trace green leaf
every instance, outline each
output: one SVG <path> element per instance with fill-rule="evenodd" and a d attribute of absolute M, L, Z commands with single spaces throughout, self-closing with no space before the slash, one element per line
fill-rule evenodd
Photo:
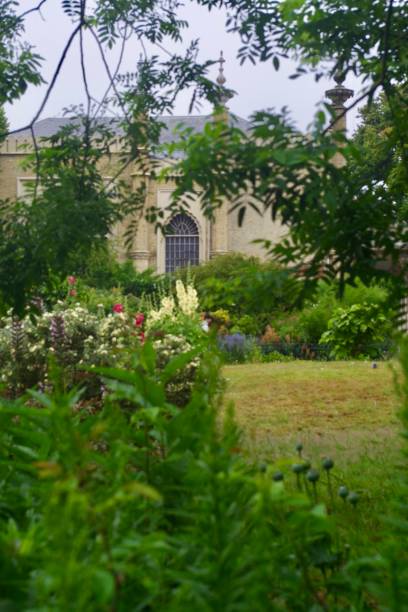
<path fill-rule="evenodd" d="M 149 374 L 153 374 L 155 370 L 156 364 L 156 354 L 153 345 L 151 341 L 146 341 L 141 350 L 140 355 L 140 361 L 145 369 Z"/>
<path fill-rule="evenodd" d="M 182 353 L 170 360 L 163 370 L 161 377 L 164 383 L 169 381 L 178 371 L 182 369 L 188 364 L 197 356 L 199 355 L 202 350 L 202 347 L 197 347 L 185 353 Z"/>

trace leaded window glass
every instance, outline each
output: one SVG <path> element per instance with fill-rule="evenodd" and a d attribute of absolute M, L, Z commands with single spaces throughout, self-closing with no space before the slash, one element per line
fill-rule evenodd
<path fill-rule="evenodd" d="M 190 265 L 197 265 L 199 262 L 199 233 L 197 225 L 193 219 L 185 214 L 178 214 L 171 219 L 165 229 L 165 268 L 166 272 L 171 272 L 178 268 Z"/>

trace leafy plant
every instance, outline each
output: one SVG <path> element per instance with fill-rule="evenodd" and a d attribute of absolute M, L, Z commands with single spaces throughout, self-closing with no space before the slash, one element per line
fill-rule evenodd
<path fill-rule="evenodd" d="M 377 357 L 379 353 L 379 347 L 374 345 L 384 341 L 386 333 L 389 328 L 389 324 L 385 316 L 381 311 L 380 307 L 376 304 L 362 303 L 364 304 L 355 304 L 347 309 L 341 309 L 337 310 L 333 318 L 328 322 L 328 329 L 322 336 L 320 342 L 330 344 L 333 355 L 337 358 L 345 358 L 362 356 L 373 357 Z"/>
<path fill-rule="evenodd" d="M 114 288 L 121 288 L 124 295 L 131 294 L 139 297 L 143 295 L 149 295 L 157 292 L 161 282 L 160 278 L 150 270 L 139 272 L 136 270 L 132 261 L 119 262 L 116 253 L 110 244 L 106 243 L 102 243 L 93 248 L 86 260 L 80 252 L 78 256 L 71 259 L 71 273 L 77 275 L 86 286 L 100 290 L 110 290 Z"/>
<path fill-rule="evenodd" d="M 241 333 L 250 336 L 257 336 L 261 334 L 262 328 L 262 323 L 259 322 L 256 316 L 252 316 L 249 314 L 245 314 L 240 317 L 238 317 L 232 320 L 232 326 L 229 333 Z"/>
<path fill-rule="evenodd" d="M 199 266 L 178 271 L 177 276 L 184 279 L 193 278 L 203 310 L 214 312 L 220 309 L 228 311 L 230 318 L 234 319 L 233 324 L 240 318 L 246 316 L 252 316 L 253 321 L 251 333 L 260 334 L 268 322 L 269 313 L 275 309 L 290 310 L 296 301 L 300 290 L 299 284 L 292 276 L 289 271 L 279 267 L 276 263 L 269 261 L 261 262 L 258 258 L 236 253 L 218 256 Z M 249 319 L 241 322 L 246 329 L 235 329 L 248 334 Z"/>
<path fill-rule="evenodd" d="M 61 609 L 74 606 L 76 610 L 107 609 L 114 605 L 123 609 L 136 604 L 151 609 L 188 607 L 234 609 L 270 609 L 271 601 L 283 602 L 291 609 L 311 605 L 325 584 L 315 573 L 323 570 L 316 549 L 327 554 L 333 570 L 343 564 L 331 536 L 330 522 L 322 508 L 312 508 L 309 501 L 292 494 L 247 467 L 235 450 L 238 440 L 236 428 L 228 415 L 220 431 L 216 410 L 219 365 L 214 355 L 203 364 L 202 377 L 188 406 L 182 411 L 165 400 L 164 388 L 169 370 L 177 366 L 173 359 L 158 377 L 149 343 L 135 357 L 133 372 L 110 369 L 100 370 L 109 391 L 101 410 L 91 416 L 75 412 L 78 394 L 32 395 L 38 406 L 27 406 L 20 402 L 0 404 L 1 435 L 2 533 L 0 552 L 6 589 L 1 591 L 3 604 L 36 607 L 48 605 Z M 19 575 L 18 588 L 11 587 L 15 574 Z M 124 400 L 130 409 L 125 412 L 118 407 Z M 331 600 L 329 584 L 323 595 Z"/>

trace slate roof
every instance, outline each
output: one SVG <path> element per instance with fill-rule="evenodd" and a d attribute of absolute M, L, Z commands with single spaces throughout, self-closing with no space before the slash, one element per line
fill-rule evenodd
<path fill-rule="evenodd" d="M 162 129 L 160 137 L 160 144 L 172 143 L 175 139 L 174 131 L 181 123 L 183 127 L 192 128 L 194 132 L 201 132 L 207 122 L 212 121 L 212 115 L 206 115 L 198 116 L 189 115 L 185 116 L 163 116 L 159 117 L 160 121 L 165 124 L 165 128 Z M 66 118 L 51 117 L 40 120 L 34 124 L 34 131 L 36 138 L 40 139 L 49 137 L 56 133 L 62 127 L 70 124 L 76 119 Z M 120 119 L 105 117 L 98 119 L 104 124 L 110 127 L 120 135 L 123 132 L 119 126 Z M 230 115 L 230 121 L 232 125 L 237 127 L 244 131 L 249 131 L 249 122 L 242 118 L 234 115 Z M 21 130 L 13 135 L 18 140 L 31 140 L 31 130 Z M 178 153 L 175 154 L 178 158 Z"/>

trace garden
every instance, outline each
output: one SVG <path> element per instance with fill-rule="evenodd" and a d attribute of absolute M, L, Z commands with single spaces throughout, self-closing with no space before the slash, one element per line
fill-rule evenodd
<path fill-rule="evenodd" d="M 82 277 L 75 271 L 50 293 L 40 296 L 21 319 L 9 311 L 2 316 L 0 329 L 1 439 L 2 604 L 8 609 L 110 610 L 145 609 L 219 609 L 362 610 L 405 601 L 407 561 L 402 536 L 406 533 L 403 426 L 406 422 L 408 359 L 406 343 L 398 346 L 389 324 L 393 306 L 387 286 L 356 284 L 340 303 L 332 287 L 320 284 L 314 303 L 307 299 L 300 308 L 296 285 L 282 269 L 234 254 L 165 279 L 116 263 L 107 251 L 96 253 Z M 294 355 L 289 349 L 294 341 L 310 347 L 324 342 L 326 353 Z M 259 286 L 267 287 L 271 311 L 263 312 Z M 218 269 L 232 268 L 222 282 L 225 290 L 217 295 Z M 246 267 L 254 277 L 251 291 L 247 292 Z M 102 278 L 98 268 L 107 271 L 112 264 L 114 275 Z M 211 320 L 208 331 L 203 324 L 203 312 Z"/>
<path fill-rule="evenodd" d="M 228 35 L 234 36 L 239 65 L 261 64 L 278 73 L 283 63 L 291 81 L 304 77 L 305 100 L 308 83 L 334 82 L 334 111 L 321 99 L 305 130 L 298 127 L 288 108 L 252 110 L 245 131 L 225 119 L 233 91 L 225 87 L 222 58 L 219 78 L 212 80 L 214 44 L 209 55 L 187 28 L 191 16 L 174 0 L 64 0 L 60 2 L 3 0 L 0 4 L 0 115 L 1 169 L 6 178 L 0 214 L 0 609 L 9 612 L 125 612 L 131 611 L 264 612 L 408 611 L 408 338 L 400 332 L 400 299 L 406 297 L 408 228 L 407 115 L 408 3 L 378 0 L 200 0 L 186 4 L 220 18 Z M 248 206 L 282 224 L 286 233 L 280 241 L 262 240 L 264 260 L 232 253 L 165 276 L 134 270 L 133 261 L 117 262 L 113 229 L 129 220 L 121 249 L 143 262 L 134 240 L 142 218 L 160 232 L 166 215 L 189 210 L 191 202 L 198 203 L 209 225 L 227 204 L 243 227 Z M 189 115 L 210 104 L 212 116 L 199 133 L 184 128 L 163 144 L 162 117 L 176 114 L 179 95 L 190 98 Z M 64 96 L 81 91 L 80 104 L 66 110 L 71 120 L 40 143 L 36 137 L 37 120 L 44 118 L 61 82 Z M 24 132 L 32 145 L 23 166 L 28 188 L 21 194 L 9 166 L 9 136 Z M 52 44 L 50 67 L 31 35 L 41 18 L 63 45 Z M 152 204 L 150 180 L 170 184 L 168 207 Z M 352 138 L 346 138 L 342 121 L 359 105 L 361 123 Z M 6 114 L 24 97 L 29 104 L 17 127 L 9 126 Z M 98 54 L 105 78 L 91 68 L 93 50 Z M 134 73 L 124 72 L 124 65 L 135 67 L 135 50 L 142 52 Z M 72 58 L 74 79 L 61 80 Z M 358 91 L 353 95 L 342 83 L 353 81 Z"/>

